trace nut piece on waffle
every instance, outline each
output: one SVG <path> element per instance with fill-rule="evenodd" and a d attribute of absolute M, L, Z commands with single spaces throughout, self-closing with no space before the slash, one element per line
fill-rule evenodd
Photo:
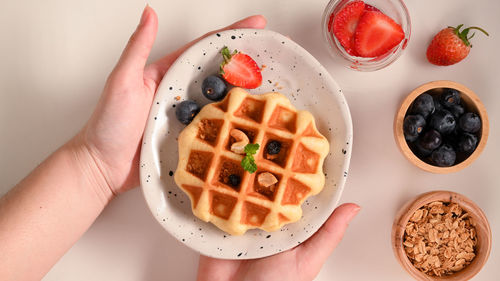
<path fill-rule="evenodd" d="M 317 194 L 323 189 L 325 178 L 322 167 L 324 159 L 329 151 L 329 144 L 326 138 L 317 131 L 314 118 L 309 112 L 296 110 L 285 96 L 279 93 L 270 93 L 259 95 L 252 95 L 240 88 L 233 88 L 222 102 L 206 104 L 190 124 L 179 134 L 179 160 L 174 182 L 190 197 L 193 213 L 205 222 L 211 222 L 224 231 L 233 235 L 240 235 L 253 228 L 258 228 L 268 231 L 276 231 L 285 224 L 300 220 L 302 213 L 301 204 L 308 196 Z M 247 143 L 256 143 L 260 145 L 254 160 L 258 170 L 253 173 L 246 172 L 240 164 L 245 154 L 242 150 Z"/>

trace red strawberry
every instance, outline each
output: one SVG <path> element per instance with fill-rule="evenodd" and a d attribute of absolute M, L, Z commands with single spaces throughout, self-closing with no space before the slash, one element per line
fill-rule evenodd
<path fill-rule="evenodd" d="M 235 51 L 231 54 L 228 48 L 224 47 L 221 51 L 224 60 L 220 67 L 220 71 L 223 78 L 229 83 L 235 86 L 251 89 L 256 88 L 261 85 L 262 81 L 261 69 L 260 69 L 255 61 L 249 56 L 240 52 Z"/>
<path fill-rule="evenodd" d="M 332 13 L 329 18 L 328 25 L 328 30 L 329 32 L 333 32 L 333 24 L 334 14 Z"/>
<path fill-rule="evenodd" d="M 475 34 L 474 32 L 469 38 L 468 34 L 471 29 L 479 30 L 489 36 L 487 32 L 478 27 L 470 27 L 460 31 L 460 28 L 464 25 L 462 24 L 455 27 L 449 27 L 442 30 L 436 34 L 427 49 L 427 58 L 430 63 L 441 66 L 451 65 L 457 63 L 465 58 L 469 53 L 472 46 L 469 41 Z"/>
<path fill-rule="evenodd" d="M 348 4 L 338 12 L 335 16 L 333 24 L 333 32 L 335 36 L 340 43 L 348 53 L 352 55 L 356 55 L 353 49 L 354 37 L 355 31 L 359 20 L 365 10 L 365 3 L 361 1 L 355 1 Z"/>
<path fill-rule="evenodd" d="M 333 32 L 333 21 L 335 14 L 332 13 L 329 18 L 328 25 L 328 31 Z M 365 11 L 380 11 L 379 9 L 371 5 L 365 3 Z"/>
<path fill-rule="evenodd" d="M 376 57 L 384 54 L 400 43 L 404 39 L 405 35 L 402 27 L 389 17 L 386 15 L 378 11 L 366 11 L 362 16 L 359 21 L 354 38 L 354 50 L 362 57 Z"/>
<path fill-rule="evenodd" d="M 365 10 L 368 11 L 379 11 L 379 12 L 381 11 L 377 8 L 371 5 L 367 4 L 365 4 Z"/>

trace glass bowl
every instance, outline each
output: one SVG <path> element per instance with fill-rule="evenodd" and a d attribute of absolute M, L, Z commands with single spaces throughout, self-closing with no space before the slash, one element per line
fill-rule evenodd
<path fill-rule="evenodd" d="M 373 71 L 381 69 L 391 64 L 400 56 L 407 46 L 411 33 L 411 24 L 409 12 L 402 0 L 364 0 L 365 3 L 375 7 L 388 16 L 393 19 L 396 23 L 400 24 L 405 34 L 405 38 L 396 46 L 388 52 L 380 56 L 368 58 L 355 56 L 348 54 L 334 35 L 330 32 L 328 27 L 331 17 L 336 14 L 349 3 L 355 0 L 332 0 L 327 4 L 322 17 L 322 32 L 327 48 L 335 61 L 351 69 L 361 71 Z"/>

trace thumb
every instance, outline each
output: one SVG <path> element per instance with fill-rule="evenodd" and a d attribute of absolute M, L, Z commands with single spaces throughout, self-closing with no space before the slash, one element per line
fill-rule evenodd
<path fill-rule="evenodd" d="M 360 209 L 358 205 L 352 203 L 348 203 L 337 207 L 330 217 L 320 229 L 310 238 L 301 245 L 299 246 L 297 255 L 300 260 L 299 264 L 305 263 L 313 267 L 319 271 L 324 262 L 333 251 L 341 240 L 350 221 L 356 216 Z"/>
<path fill-rule="evenodd" d="M 114 72 L 118 75 L 125 75 L 131 77 L 127 75 L 138 75 L 142 78 L 143 71 L 153 45 L 156 35 L 158 27 L 158 20 L 155 12 L 148 4 L 144 9 L 141 17 L 140 22 L 135 31 L 130 38 L 115 68 Z"/>

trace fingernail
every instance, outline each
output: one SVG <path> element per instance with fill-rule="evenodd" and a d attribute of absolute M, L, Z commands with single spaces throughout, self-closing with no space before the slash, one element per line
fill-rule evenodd
<path fill-rule="evenodd" d="M 348 218 L 350 222 L 359 212 L 361 208 L 359 205 L 356 205 L 356 208 L 355 206 L 349 215 L 349 217 Z"/>
<path fill-rule="evenodd" d="M 144 24 L 146 20 L 146 11 L 148 10 L 149 6 L 149 4 L 146 4 L 146 6 L 143 11 L 141 17 L 139 25 L 140 26 L 144 25 Z"/>

